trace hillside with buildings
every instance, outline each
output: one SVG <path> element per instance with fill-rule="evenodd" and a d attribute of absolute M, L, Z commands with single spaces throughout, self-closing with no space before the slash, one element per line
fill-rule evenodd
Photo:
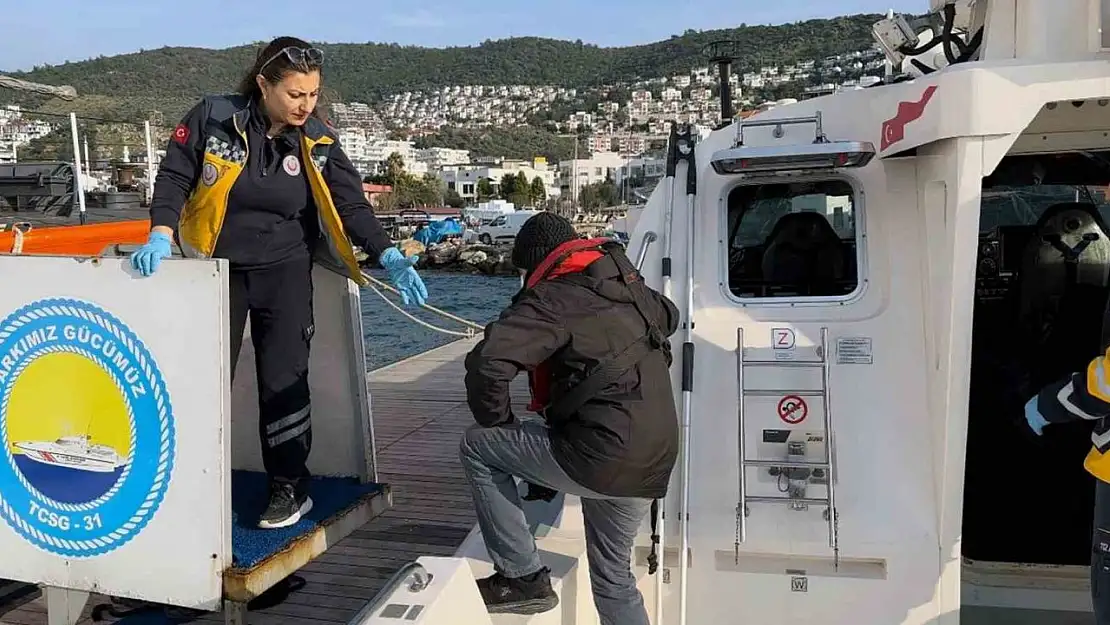
<path fill-rule="evenodd" d="M 785 97 L 804 98 L 877 84 L 884 71 L 883 55 L 870 41 L 869 28 L 880 16 L 864 15 L 775 26 L 742 26 L 735 29 L 685 33 L 662 42 L 626 48 L 601 48 L 582 43 L 523 38 L 491 42 L 469 48 L 428 49 L 385 45 L 336 44 L 326 46 L 328 100 L 325 110 L 345 150 L 368 181 L 389 184 L 396 192 L 385 201 L 398 208 L 431 204 L 472 204 L 500 198 L 520 205 L 586 208 L 643 201 L 663 173 L 662 151 L 671 122 L 714 127 L 723 122 L 717 72 L 700 53 L 706 42 L 731 39 L 737 54 L 730 81 L 733 112 L 751 111 Z M 38 69 L 16 76 L 54 84 L 73 84 L 81 95 L 76 102 L 45 101 L 0 92 L 0 103 L 13 102 L 0 116 L 0 161 L 14 157 L 68 160 L 73 157 L 68 112 L 77 111 L 82 148 L 97 165 L 126 158 L 146 160 L 142 121 L 151 120 L 155 145 L 162 145 L 178 118 L 200 93 L 226 90 L 250 62 L 253 46 L 216 51 L 169 48 Z M 194 68 L 181 73 L 182 62 Z"/>
<path fill-rule="evenodd" d="M 523 37 L 489 40 L 475 46 L 435 48 L 378 43 L 362 44 L 323 44 L 328 83 L 340 101 L 376 101 L 404 91 L 438 90 L 445 85 L 553 85 L 572 89 L 668 76 L 705 63 L 702 51 L 705 45 L 716 40 L 734 41 L 738 68 L 748 72 L 769 64 L 786 64 L 850 52 L 870 41 L 870 28 L 880 15 L 857 15 L 771 26 L 756 25 L 701 31 L 689 30 L 665 40 L 636 46 L 602 48 L 585 42 Z M 11 72 L 14 77 L 49 84 L 70 84 L 82 94 L 118 96 L 154 95 L 192 100 L 204 93 L 221 92 L 236 85 L 252 61 L 261 42 L 222 50 L 171 47 L 36 68 L 29 72 Z M 163 111 L 168 115 L 184 111 Z"/>

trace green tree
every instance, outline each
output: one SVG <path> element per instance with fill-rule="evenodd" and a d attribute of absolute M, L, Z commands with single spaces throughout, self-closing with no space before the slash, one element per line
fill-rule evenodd
<path fill-rule="evenodd" d="M 582 187 L 579 192 L 578 197 L 581 208 L 588 210 L 617 205 L 619 197 L 617 187 L 610 179 L 605 180 L 605 181 L 589 184 Z"/>
<path fill-rule="evenodd" d="M 426 174 L 420 178 L 404 172 L 393 177 L 392 191 L 382 196 L 379 202 L 379 209 L 388 210 L 444 205 L 447 190 L 444 182 L 433 174 Z M 383 181 L 389 177 L 389 173 L 374 178 Z"/>
<path fill-rule="evenodd" d="M 478 179 L 476 189 L 477 200 L 480 202 L 485 202 L 495 197 L 495 192 L 491 179 L 484 177 Z"/>
<path fill-rule="evenodd" d="M 517 187 L 517 176 L 511 173 L 507 173 L 502 176 L 499 186 L 499 194 L 500 198 L 509 201 L 512 196 L 516 193 Z"/>
<path fill-rule="evenodd" d="M 465 201 L 458 192 L 453 189 L 448 189 L 445 194 L 444 199 L 444 205 L 454 208 L 463 208 L 465 205 Z"/>
<path fill-rule="evenodd" d="M 532 200 L 531 186 L 526 174 L 521 170 L 514 176 L 513 191 L 508 199 L 515 205 L 519 207 L 529 207 L 534 204 Z"/>
<path fill-rule="evenodd" d="M 420 189 L 420 197 L 424 202 L 424 206 L 443 206 L 445 197 L 447 190 L 446 183 L 433 173 L 426 173 L 421 180 Z"/>
<path fill-rule="evenodd" d="M 530 185 L 530 197 L 532 205 L 538 205 L 542 203 L 546 200 L 546 186 L 543 180 L 539 176 L 535 176 Z"/>
<path fill-rule="evenodd" d="M 387 158 L 384 164 L 384 176 L 387 184 L 394 185 L 402 184 L 403 179 L 409 175 L 405 170 L 405 165 L 403 157 L 397 152 L 393 152 Z"/>

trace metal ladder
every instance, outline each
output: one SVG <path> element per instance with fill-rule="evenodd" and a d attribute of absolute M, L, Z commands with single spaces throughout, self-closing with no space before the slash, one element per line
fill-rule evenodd
<path fill-rule="evenodd" d="M 737 358 L 738 396 L 739 498 L 736 509 L 736 526 L 735 555 L 738 563 L 740 545 L 746 541 L 746 518 L 749 513 L 748 503 L 780 504 L 796 507 L 800 505 L 826 506 L 824 517 L 828 524 L 829 547 L 834 551 L 834 566 L 839 566 L 838 520 L 835 495 L 836 467 L 829 384 L 831 362 L 827 327 L 821 327 L 820 361 L 744 360 L 744 328 L 737 328 Z M 782 395 L 821 397 L 824 405 L 824 462 L 819 462 L 782 459 L 755 459 L 746 457 L 745 397 L 781 396 Z M 751 467 L 785 470 L 790 469 L 807 469 L 812 472 L 823 471 L 826 477 L 826 496 L 822 498 L 783 496 L 748 496 L 747 491 L 747 470 Z M 795 391 L 775 389 L 746 390 L 744 376 L 745 367 L 812 368 L 821 368 L 822 382 L 820 389 Z"/>

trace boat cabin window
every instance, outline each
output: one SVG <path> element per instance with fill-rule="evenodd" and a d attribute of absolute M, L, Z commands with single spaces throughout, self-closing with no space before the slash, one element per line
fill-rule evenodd
<path fill-rule="evenodd" d="M 740 298 L 842 297 L 855 292 L 858 286 L 856 204 L 853 187 L 843 179 L 739 186 L 728 197 L 728 275 L 730 292 Z"/>

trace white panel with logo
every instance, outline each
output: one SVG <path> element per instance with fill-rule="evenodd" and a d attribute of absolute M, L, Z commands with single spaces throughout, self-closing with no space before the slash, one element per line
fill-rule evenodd
<path fill-rule="evenodd" d="M 197 607 L 217 608 L 222 596 L 222 572 L 231 562 L 228 465 L 227 294 L 220 261 L 165 262 L 154 279 L 137 279 L 124 259 L 0 256 L 0 275 L 16 279 L 17 286 L 0 290 L 0 555 L 0 578 Z"/>

